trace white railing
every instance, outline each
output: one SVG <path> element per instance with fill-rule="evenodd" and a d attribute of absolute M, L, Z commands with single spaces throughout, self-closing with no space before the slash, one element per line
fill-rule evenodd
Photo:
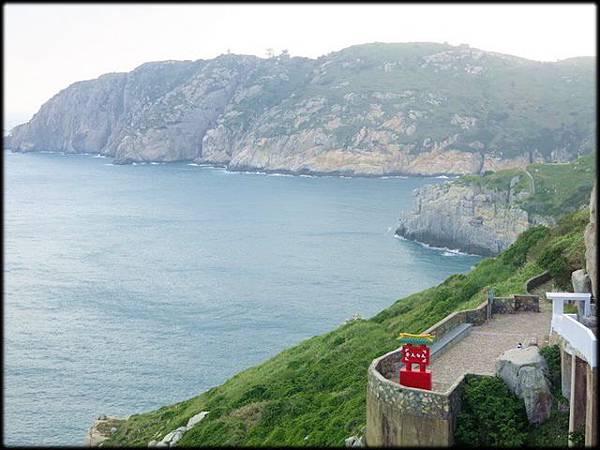
<path fill-rule="evenodd" d="M 592 368 L 596 367 L 596 348 L 597 344 L 596 337 L 590 329 L 578 321 L 575 314 L 563 314 L 552 317 L 552 329 L 559 334 L 568 342 L 570 346 L 583 356 Z"/>
<path fill-rule="evenodd" d="M 564 314 L 564 301 L 579 301 L 584 303 L 584 316 L 590 316 L 590 304 L 591 294 L 587 293 L 560 293 L 552 292 L 546 293 L 546 297 L 553 301 L 553 312 L 551 324 L 551 331 L 554 331 L 564 338 L 574 350 L 584 357 L 591 367 L 596 367 L 596 350 L 597 342 L 596 337 L 590 329 L 578 321 L 576 314 Z"/>
<path fill-rule="evenodd" d="M 553 301 L 553 315 L 559 314 L 563 314 L 564 310 L 564 301 L 578 301 L 584 303 L 584 316 L 588 317 L 591 312 L 590 306 L 591 294 L 589 293 L 580 293 L 558 292 L 547 292 L 545 296 Z"/>

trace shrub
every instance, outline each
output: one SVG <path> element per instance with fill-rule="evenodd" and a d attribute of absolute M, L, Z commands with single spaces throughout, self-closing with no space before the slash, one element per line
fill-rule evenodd
<path fill-rule="evenodd" d="M 504 263 L 511 264 L 515 267 L 520 267 L 525 263 L 528 252 L 531 248 L 541 240 L 547 237 L 549 233 L 549 229 L 541 225 L 530 228 L 521 234 L 518 238 L 500 257 Z"/>
<path fill-rule="evenodd" d="M 558 288 L 570 291 L 572 290 L 571 281 L 571 273 L 583 266 L 583 257 L 585 250 L 583 242 L 583 237 L 578 233 L 574 233 L 558 239 L 542 251 L 538 261 L 541 266 L 549 271 Z"/>
<path fill-rule="evenodd" d="M 540 353 L 545 360 L 547 364 L 548 368 L 548 379 L 552 388 L 554 395 L 557 395 L 561 390 L 561 369 L 560 350 L 558 345 L 554 345 L 541 348 Z"/>
<path fill-rule="evenodd" d="M 456 444 L 460 446 L 479 447 L 479 446 L 508 447 L 521 446 L 527 438 L 528 423 L 523 402 L 511 393 L 503 381 L 497 377 L 486 377 L 467 375 L 462 398 L 462 411 L 458 416 L 455 436 Z"/>

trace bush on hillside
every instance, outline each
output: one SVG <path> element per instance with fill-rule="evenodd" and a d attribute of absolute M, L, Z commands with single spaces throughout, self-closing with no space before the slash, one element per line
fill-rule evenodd
<path fill-rule="evenodd" d="M 559 222 L 558 226 L 559 230 L 564 229 L 565 233 L 553 239 L 540 253 L 537 261 L 540 266 L 549 271 L 557 287 L 562 290 L 571 291 L 571 273 L 585 266 L 585 246 L 583 236 L 583 230 L 588 221 L 589 212 L 585 211 L 581 211 L 573 215 L 568 216 Z"/>
<path fill-rule="evenodd" d="M 547 363 L 548 369 L 548 378 L 554 395 L 560 394 L 561 390 L 561 369 L 560 350 L 558 345 L 554 345 L 541 348 L 540 353 Z"/>
<path fill-rule="evenodd" d="M 467 375 L 462 396 L 462 411 L 458 416 L 455 437 L 456 445 L 474 447 L 513 447 L 523 445 L 527 438 L 528 422 L 523 402 L 511 393 L 503 381 L 498 377 L 477 376 Z"/>

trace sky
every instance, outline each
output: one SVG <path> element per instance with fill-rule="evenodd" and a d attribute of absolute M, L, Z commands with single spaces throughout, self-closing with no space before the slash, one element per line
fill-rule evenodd
<path fill-rule="evenodd" d="M 553 61 L 570 57 L 596 55 L 596 5 L 588 4 L 319 4 L 90 4 L 4 4 L 4 129 L 29 120 L 42 104 L 63 88 L 76 81 L 95 78 L 104 73 L 129 71 L 146 61 L 209 59 L 228 52 L 264 56 L 268 47 L 277 53 L 286 48 L 292 56 L 317 57 L 352 45 L 371 42 L 447 42 L 453 45 L 464 43 L 483 50 L 505 53 L 541 61 Z"/>

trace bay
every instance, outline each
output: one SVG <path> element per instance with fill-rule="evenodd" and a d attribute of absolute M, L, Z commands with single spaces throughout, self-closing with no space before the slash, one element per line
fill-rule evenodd
<path fill-rule="evenodd" d="M 399 211 L 414 207 L 414 188 L 444 180 L 433 178 L 357 178 L 292 176 L 240 173 L 182 163 L 115 166 L 108 159 L 89 155 L 19 154 L 4 151 L 4 438 L 7 445 L 81 445 L 88 427 L 99 414 L 125 416 L 185 400 L 307 338 L 331 330 L 356 313 L 369 318 L 396 300 L 436 284 L 452 274 L 467 271 L 481 258 L 432 248 L 393 237 Z"/>

